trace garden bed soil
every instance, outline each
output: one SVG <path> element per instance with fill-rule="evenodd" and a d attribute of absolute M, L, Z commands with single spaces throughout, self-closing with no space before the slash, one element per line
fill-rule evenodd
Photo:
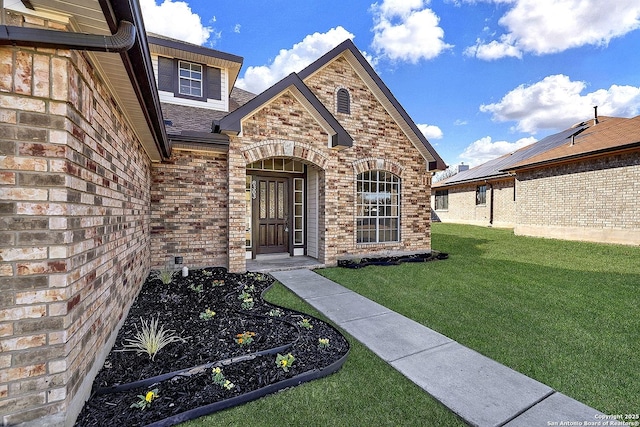
<path fill-rule="evenodd" d="M 209 268 L 190 272 L 186 278 L 174 272 L 171 283 L 166 284 L 151 275 L 144 284 L 117 336 L 114 346 L 94 381 L 92 392 L 76 422 L 76 426 L 120 425 L 125 426 L 168 426 L 251 400 L 272 392 L 332 373 L 341 367 L 349 351 L 349 344 L 342 334 L 330 325 L 311 316 L 270 304 L 263 300 L 262 295 L 274 282 L 270 275 L 259 273 L 231 274 L 222 268 Z M 148 354 L 134 351 L 127 347 L 142 328 L 142 321 L 149 322 L 155 319 L 162 328 L 181 338 L 161 349 L 152 359 Z M 213 370 L 220 367 L 225 379 L 232 383 L 233 387 L 226 387 L 213 381 Z M 277 361 L 278 354 L 285 355 L 291 353 L 295 359 L 286 372 Z M 143 400 L 151 390 L 157 390 L 157 396 L 143 409 L 130 406 Z M 238 344 L 239 335 L 247 332 L 253 333 L 251 344 Z M 208 310 L 216 313 L 208 319 L 201 315 Z M 320 345 L 320 339 L 328 339 L 328 347 Z M 306 318 L 311 328 L 303 327 Z"/>

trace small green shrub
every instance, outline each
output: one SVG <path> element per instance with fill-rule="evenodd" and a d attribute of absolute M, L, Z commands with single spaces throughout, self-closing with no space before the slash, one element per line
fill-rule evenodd
<path fill-rule="evenodd" d="M 282 371 L 288 372 L 290 367 L 292 366 L 295 360 L 295 357 L 290 353 L 284 356 L 278 353 L 275 361 L 276 365 L 282 369 L 284 370 Z"/>
<path fill-rule="evenodd" d="M 169 284 L 172 282 L 174 273 L 171 269 L 166 268 L 165 269 L 153 271 L 151 274 L 152 279 L 156 279 L 160 280 L 163 284 Z"/>
<path fill-rule="evenodd" d="M 150 406 L 153 400 L 158 397 L 158 388 L 150 391 L 145 394 L 147 395 L 139 395 L 137 396 L 139 400 L 130 406 L 132 408 L 138 408 L 143 410 Z"/>

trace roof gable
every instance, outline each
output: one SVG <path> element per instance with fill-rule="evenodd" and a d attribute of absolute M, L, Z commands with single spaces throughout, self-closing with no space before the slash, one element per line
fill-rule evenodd
<path fill-rule="evenodd" d="M 264 107 L 274 99 L 278 98 L 283 92 L 288 91 L 303 105 L 330 136 L 329 145 L 334 148 L 344 148 L 352 146 L 353 140 L 343 127 L 302 81 L 296 73 L 293 73 L 255 97 L 233 112 L 212 124 L 215 132 L 239 134 L 242 130 L 242 121 Z"/>
<path fill-rule="evenodd" d="M 446 165 L 410 117 L 378 75 L 373 68 L 351 40 L 347 39 L 333 49 L 322 56 L 297 74 L 304 81 L 341 56 L 345 58 L 361 79 L 402 130 L 408 138 L 428 162 L 429 170 L 433 171 L 446 169 Z"/>

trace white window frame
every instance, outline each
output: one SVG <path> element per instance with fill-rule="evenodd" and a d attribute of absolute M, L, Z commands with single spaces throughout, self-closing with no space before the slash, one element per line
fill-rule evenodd
<path fill-rule="evenodd" d="M 356 244 L 365 244 L 394 243 L 401 241 L 401 181 L 400 177 L 390 172 L 382 170 L 372 170 L 358 174 L 356 178 Z M 389 229 L 387 224 L 395 222 L 395 227 Z M 395 238 L 389 238 L 389 235 L 395 235 Z"/>
<path fill-rule="evenodd" d="M 204 73 L 204 67 L 200 64 L 180 60 L 178 63 L 178 92 L 180 95 L 201 98 L 204 96 L 204 83 L 203 79 Z M 194 94 L 194 86 L 190 83 L 197 82 L 200 94 Z M 189 90 L 188 92 L 183 91 L 183 80 L 189 82 L 188 86 Z M 189 75 L 182 75 L 184 70 Z M 199 77 L 195 76 L 199 73 Z"/>

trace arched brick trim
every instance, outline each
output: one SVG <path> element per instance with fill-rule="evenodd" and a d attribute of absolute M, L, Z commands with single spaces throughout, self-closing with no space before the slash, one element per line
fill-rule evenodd
<path fill-rule="evenodd" d="M 385 159 L 371 158 L 365 158 L 353 162 L 353 164 L 355 175 L 368 171 L 373 170 L 384 170 L 392 173 L 398 176 L 402 176 L 403 171 L 404 167 L 394 162 Z"/>
<path fill-rule="evenodd" d="M 325 171 L 329 159 L 327 156 L 310 145 L 290 140 L 266 140 L 249 145 L 241 150 L 247 164 L 260 160 L 273 157 L 288 157 L 300 159 L 311 163 Z"/>

